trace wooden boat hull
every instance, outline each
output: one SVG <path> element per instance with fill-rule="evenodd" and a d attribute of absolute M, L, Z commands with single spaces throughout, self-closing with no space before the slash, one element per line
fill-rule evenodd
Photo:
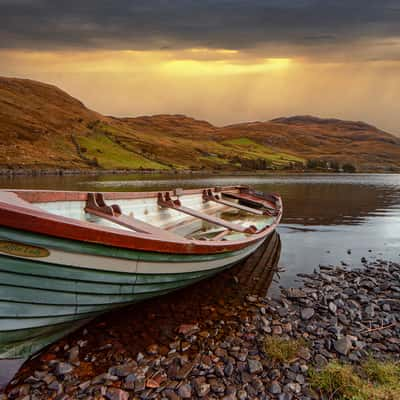
<path fill-rule="evenodd" d="M 95 231 L 90 223 L 77 223 L 70 218 L 56 217 L 48 213 L 43 213 L 35 207 L 24 209 L 25 204 L 3 204 L 0 196 L 0 301 L 0 359 L 11 358 L 26 358 L 68 333 L 78 328 L 97 316 L 110 310 L 170 292 L 192 284 L 242 261 L 256 250 L 274 230 L 281 217 L 281 208 L 273 223 L 249 239 L 229 242 L 208 243 L 203 241 L 189 241 L 183 237 L 181 244 L 148 235 L 131 234 L 128 230 L 121 233 L 112 228 Z M 102 238 L 106 234 L 119 242 L 108 244 Z M 76 231 L 87 232 L 87 236 L 75 237 Z M 161 248 L 156 246 L 158 242 L 164 244 Z M 55 225 L 54 234 L 49 234 Z M 9 199 L 6 194 L 3 199 Z"/>
<path fill-rule="evenodd" d="M 51 256 L 44 261 L 40 258 L 18 257 L 4 254 L 0 254 L 0 358 L 13 358 L 26 357 L 70 331 L 79 327 L 100 314 L 115 308 L 156 296 L 187 286 L 212 275 L 244 259 L 264 241 L 262 240 L 248 248 L 227 254 L 185 256 L 124 250 L 119 253 L 117 258 L 104 255 L 111 250 L 114 254 L 117 249 L 108 249 L 103 246 L 94 246 L 0 228 L 0 241 L 26 244 L 49 250 Z"/>

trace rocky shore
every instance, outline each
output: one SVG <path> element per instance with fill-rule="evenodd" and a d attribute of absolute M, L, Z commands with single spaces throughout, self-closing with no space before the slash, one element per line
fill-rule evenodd
<path fill-rule="evenodd" d="M 293 400 L 328 399 L 327 395 L 310 384 L 311 371 L 319 371 L 332 361 L 358 365 L 370 356 L 379 359 L 400 359 L 400 265 L 393 262 L 377 261 L 368 264 L 363 258 L 359 269 L 348 269 L 343 266 L 322 266 L 312 274 L 301 274 L 298 288 L 282 289 L 279 294 L 267 298 L 259 286 L 260 281 L 271 283 L 271 274 L 262 278 L 236 270 L 203 284 L 199 289 L 180 292 L 166 307 L 163 302 L 125 311 L 126 318 L 117 325 L 112 318 L 121 319 L 121 315 L 97 322 L 51 347 L 39 357 L 26 364 L 1 400 L 10 399 L 26 400 L 43 399 L 104 399 L 113 400 L 146 399 L 268 399 Z M 212 291 L 215 281 L 224 283 L 224 296 L 210 299 L 204 294 L 207 287 Z M 137 310 L 137 321 L 143 320 L 142 331 L 131 333 L 129 315 Z M 197 303 L 197 308 L 190 306 L 190 314 L 178 305 L 170 306 L 176 301 Z M 161 328 L 152 337 L 137 333 Z M 162 304 L 159 310 L 160 320 L 150 312 Z M 278 264 L 276 259 L 268 264 Z"/>

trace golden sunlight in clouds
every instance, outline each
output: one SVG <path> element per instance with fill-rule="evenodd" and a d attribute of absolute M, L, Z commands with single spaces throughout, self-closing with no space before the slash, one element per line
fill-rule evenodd
<path fill-rule="evenodd" d="M 110 51 L 60 52 L 0 51 L 0 70 L 2 75 L 24 77 L 55 84 L 81 100 L 89 107 L 102 113 L 123 116 L 164 113 L 182 113 L 221 125 L 242 121 L 265 120 L 284 115 L 307 114 L 348 119 L 364 120 L 395 133 L 400 133 L 399 122 L 397 118 L 400 101 L 400 61 L 322 62 L 314 59 L 284 58 L 269 58 L 254 51 L 247 53 L 242 51 L 222 49 L 192 48 L 178 51 Z"/>
<path fill-rule="evenodd" d="M 163 64 L 164 71 L 179 76 L 187 75 L 198 76 L 210 76 L 223 75 L 221 76 L 240 74 L 267 73 L 270 71 L 283 69 L 289 67 L 291 60 L 289 59 L 278 58 L 276 59 L 267 59 L 254 64 L 244 63 L 234 63 L 231 61 L 224 60 L 210 61 L 186 60 L 177 60 L 169 61 Z"/>

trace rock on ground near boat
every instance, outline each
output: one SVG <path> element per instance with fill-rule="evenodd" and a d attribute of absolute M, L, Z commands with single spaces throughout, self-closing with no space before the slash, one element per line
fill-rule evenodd
<path fill-rule="evenodd" d="M 309 368 L 323 368 L 329 361 L 336 360 L 356 364 L 372 354 L 377 359 L 398 359 L 400 354 L 400 265 L 392 262 L 378 261 L 352 271 L 343 267 L 325 267 L 311 274 L 301 274 L 302 288 L 283 289 L 280 298 L 261 297 L 251 294 L 239 305 L 227 303 L 219 305 L 222 318 L 177 326 L 175 335 L 167 346 L 155 343 L 145 348 L 133 358 L 122 359 L 99 374 L 94 375 L 92 367 L 104 352 L 98 354 L 93 350 L 83 356 L 86 343 L 85 337 L 80 338 L 54 353 L 45 354 L 37 368 L 20 375 L 6 395 L 0 395 L 0 399 L 55 399 L 59 400 L 78 399 L 104 399 L 113 400 L 146 399 L 258 399 L 301 400 L 322 399 L 318 392 L 309 387 L 308 374 Z M 282 340 L 296 340 L 302 344 L 291 359 L 279 360 L 270 355 L 274 353 L 264 346 L 266 337 L 273 337 Z M 109 344 L 108 354 L 113 354 L 113 343 Z"/>

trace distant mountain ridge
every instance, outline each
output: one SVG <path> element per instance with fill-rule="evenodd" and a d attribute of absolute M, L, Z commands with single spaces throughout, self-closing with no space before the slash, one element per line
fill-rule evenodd
<path fill-rule="evenodd" d="M 345 121 L 331 118 L 327 119 L 304 115 L 276 118 L 270 121 L 247 122 L 220 127 L 183 115 L 160 115 L 119 118 L 102 115 L 89 109 L 81 102 L 55 86 L 30 80 L 0 77 L 0 169 L 24 168 L 35 169 L 51 168 L 72 169 L 141 169 L 164 170 L 174 169 L 213 170 L 274 169 L 300 168 L 313 159 L 342 163 L 354 163 L 359 170 L 400 170 L 400 138 L 360 121 Z"/>
<path fill-rule="evenodd" d="M 334 118 L 323 118 L 307 115 L 296 115 L 298 116 L 282 117 L 276 118 L 271 120 L 270 122 L 282 123 L 287 124 L 316 124 L 318 125 L 335 124 L 355 130 L 374 130 L 378 131 L 383 132 L 374 126 L 361 121 L 352 121 L 342 120 Z"/>

